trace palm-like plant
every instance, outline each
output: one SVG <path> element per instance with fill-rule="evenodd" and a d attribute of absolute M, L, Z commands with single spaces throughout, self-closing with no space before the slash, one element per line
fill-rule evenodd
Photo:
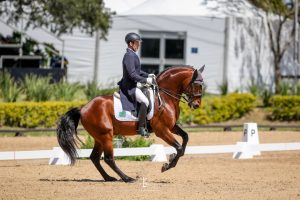
<path fill-rule="evenodd" d="M 100 89 L 98 87 L 97 83 L 94 81 L 90 82 L 88 82 L 84 91 L 85 94 L 87 99 L 89 100 L 92 99 L 97 96 L 100 95 Z"/>
<path fill-rule="evenodd" d="M 70 101 L 74 100 L 76 93 L 79 89 L 80 87 L 79 83 L 69 84 L 71 83 L 64 82 L 62 81 L 54 85 L 53 89 L 54 99 L 57 100 Z"/>
<path fill-rule="evenodd" d="M 226 95 L 228 92 L 228 83 L 229 82 L 225 81 L 224 82 L 218 85 L 218 89 L 221 95 Z"/>
<path fill-rule="evenodd" d="M 35 101 L 39 101 L 37 102 L 43 101 L 47 101 L 51 99 L 52 95 L 52 85 L 50 85 L 51 78 L 49 77 L 40 77 L 31 74 L 26 76 L 23 82 L 23 86 L 26 96 L 26 100 Z"/>
<path fill-rule="evenodd" d="M 19 86 L 11 76 L 8 72 L 0 72 L 0 90 L 1 88 L 0 94 L 2 97 L 3 101 L 8 102 L 16 102 L 19 97 L 21 93 L 21 89 Z"/>

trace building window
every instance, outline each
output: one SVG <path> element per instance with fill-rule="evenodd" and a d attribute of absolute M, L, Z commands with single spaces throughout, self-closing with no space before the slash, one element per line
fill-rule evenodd
<path fill-rule="evenodd" d="M 141 67 L 142 70 L 150 74 L 156 74 L 156 76 L 159 72 L 159 65 L 144 64 L 142 64 Z"/>
<path fill-rule="evenodd" d="M 140 31 L 142 39 L 141 47 L 139 52 L 140 54 L 142 69 L 148 72 L 157 74 L 162 71 L 167 67 L 169 67 L 177 65 L 181 65 L 185 64 L 186 42 L 186 32 L 169 32 L 147 31 Z"/>
<path fill-rule="evenodd" d="M 141 47 L 141 57 L 148 58 L 159 58 L 160 50 L 160 39 L 147 38 L 143 38 L 142 40 Z"/>
<path fill-rule="evenodd" d="M 165 42 L 165 58 L 178 59 L 183 59 L 184 57 L 184 40 L 180 39 L 166 39 Z"/>

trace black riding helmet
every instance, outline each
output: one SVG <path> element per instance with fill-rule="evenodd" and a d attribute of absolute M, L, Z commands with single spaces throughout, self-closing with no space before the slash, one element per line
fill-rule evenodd
<path fill-rule="evenodd" d="M 128 33 L 125 37 L 125 41 L 128 45 L 129 43 L 130 42 L 137 41 L 141 41 L 141 39 L 140 35 L 139 35 L 136 33 L 130 32 L 132 33 Z"/>

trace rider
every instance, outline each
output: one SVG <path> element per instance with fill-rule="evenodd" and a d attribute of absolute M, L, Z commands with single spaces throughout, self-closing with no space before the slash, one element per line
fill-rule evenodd
<path fill-rule="evenodd" d="M 127 49 L 122 61 L 123 67 L 123 77 L 119 82 L 121 99 L 123 107 L 123 110 L 131 111 L 135 111 L 137 107 L 137 102 L 140 103 L 138 129 L 138 134 L 145 136 L 149 136 L 146 127 L 145 129 L 146 121 L 147 109 L 149 105 L 149 102 L 147 98 L 143 93 L 137 86 L 137 83 L 144 83 L 153 84 L 153 78 L 155 78 L 155 74 L 149 74 L 141 70 L 140 60 L 136 53 L 140 46 L 141 38 L 138 34 L 134 33 L 128 33 L 125 38 L 125 42 L 127 43 Z"/>

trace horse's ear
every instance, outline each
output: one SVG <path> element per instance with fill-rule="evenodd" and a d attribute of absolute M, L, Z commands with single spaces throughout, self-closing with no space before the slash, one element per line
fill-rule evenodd
<path fill-rule="evenodd" d="M 198 71 L 201 73 L 204 71 L 205 65 L 203 65 Z"/>
<path fill-rule="evenodd" d="M 194 70 L 193 77 L 192 76 L 192 81 L 193 83 L 194 79 L 195 81 L 198 76 L 198 70 Z"/>

